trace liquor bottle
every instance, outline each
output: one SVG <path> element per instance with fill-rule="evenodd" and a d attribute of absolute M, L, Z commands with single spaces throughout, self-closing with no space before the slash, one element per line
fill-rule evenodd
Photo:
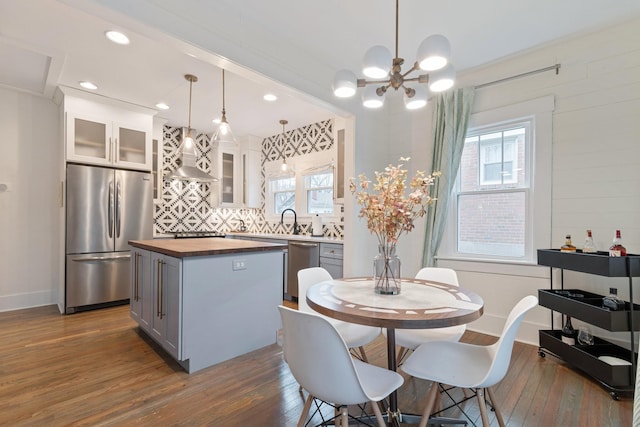
<path fill-rule="evenodd" d="M 617 295 L 617 288 L 609 288 L 609 295 L 603 298 L 603 307 L 607 308 L 612 311 L 625 310 L 625 303 Z"/>
<path fill-rule="evenodd" d="M 616 230 L 614 237 L 613 242 L 609 250 L 609 256 L 616 257 L 627 256 L 626 248 L 622 245 L 621 236 L 620 230 Z"/>
<path fill-rule="evenodd" d="M 561 331 L 561 341 L 569 345 L 575 345 L 576 343 L 577 334 L 576 330 L 572 327 L 571 320 L 571 316 L 566 316 L 566 321 Z"/>
<path fill-rule="evenodd" d="M 584 245 L 582 251 L 584 253 L 597 253 L 597 250 L 594 243 L 591 230 L 587 230 L 587 234 Z"/>
<path fill-rule="evenodd" d="M 571 235 L 566 235 L 566 239 L 565 244 L 561 246 L 561 252 L 576 252 L 576 248 L 573 244 L 572 246 L 571 237 Z"/>

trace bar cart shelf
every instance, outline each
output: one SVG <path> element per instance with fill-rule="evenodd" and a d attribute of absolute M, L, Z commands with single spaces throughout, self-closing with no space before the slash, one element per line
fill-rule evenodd
<path fill-rule="evenodd" d="M 613 399 L 617 399 L 621 393 L 634 393 L 637 358 L 634 331 L 640 331 L 640 305 L 626 302 L 624 310 L 612 311 L 602 307 L 602 300 L 604 296 L 579 289 L 564 289 L 564 270 L 574 271 L 608 277 L 627 277 L 629 285 L 629 300 L 633 302 L 633 277 L 640 277 L 640 255 L 629 255 L 625 257 L 609 257 L 607 252 L 589 253 L 568 253 L 555 249 L 538 249 L 538 264 L 561 270 L 560 288 L 554 289 L 553 270 L 550 276 L 550 289 L 540 289 L 538 293 L 540 305 L 552 310 L 551 330 L 539 330 L 539 355 L 543 357 L 550 353 L 590 376 L 608 390 Z M 570 316 L 609 331 L 628 331 L 630 336 L 630 350 L 624 348 L 595 336 L 593 345 L 568 345 L 561 341 L 560 329 L 554 329 L 553 311 Z M 611 356 L 628 362 L 628 364 L 611 364 L 600 359 L 601 356 Z"/>

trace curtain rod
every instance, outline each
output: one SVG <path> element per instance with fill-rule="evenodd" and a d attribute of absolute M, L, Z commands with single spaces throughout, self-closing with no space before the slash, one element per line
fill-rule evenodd
<path fill-rule="evenodd" d="M 561 66 L 560 64 L 555 64 L 555 65 L 535 70 L 516 75 L 504 78 L 475 86 L 475 89 L 479 89 L 501 83 L 528 76 L 552 70 L 556 70 L 556 75 L 559 74 L 559 70 Z"/>

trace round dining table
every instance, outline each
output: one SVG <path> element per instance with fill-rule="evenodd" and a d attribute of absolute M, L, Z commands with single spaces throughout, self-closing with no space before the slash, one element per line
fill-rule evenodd
<path fill-rule="evenodd" d="M 484 303 L 480 296 L 462 287 L 434 281 L 409 278 L 401 278 L 401 292 L 396 295 L 382 295 L 374 292 L 374 281 L 372 277 L 357 277 L 328 280 L 318 283 L 309 288 L 306 295 L 307 304 L 317 312 L 329 317 L 348 322 L 384 328 L 387 330 L 387 350 L 388 368 L 397 371 L 395 345 L 395 329 L 425 329 L 446 327 L 464 324 L 474 321 L 482 315 Z M 398 412 L 397 392 L 394 391 L 389 397 L 390 424 L 398 425 L 404 417 Z"/>

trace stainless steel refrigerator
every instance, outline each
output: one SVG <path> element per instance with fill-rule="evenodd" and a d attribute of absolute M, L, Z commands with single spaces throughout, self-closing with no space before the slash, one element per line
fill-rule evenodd
<path fill-rule="evenodd" d="M 68 164 L 66 174 L 66 266 L 65 313 L 72 313 L 82 308 L 92 308 L 99 304 L 122 301 L 126 302 L 130 295 L 130 253 L 129 240 L 146 239 L 152 238 L 153 217 L 152 178 L 149 172 L 129 171 L 82 165 Z"/>

